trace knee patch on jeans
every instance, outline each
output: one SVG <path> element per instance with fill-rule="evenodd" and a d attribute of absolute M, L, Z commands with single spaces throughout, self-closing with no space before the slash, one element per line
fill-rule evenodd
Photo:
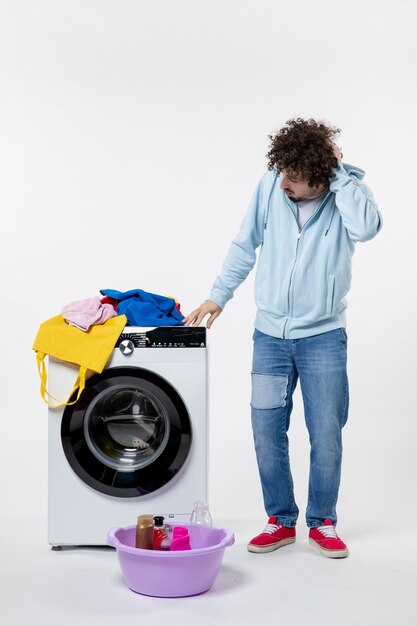
<path fill-rule="evenodd" d="M 259 374 L 252 372 L 252 384 L 251 407 L 255 409 L 271 409 L 285 406 L 286 402 L 287 394 L 288 376 L 280 374 Z"/>

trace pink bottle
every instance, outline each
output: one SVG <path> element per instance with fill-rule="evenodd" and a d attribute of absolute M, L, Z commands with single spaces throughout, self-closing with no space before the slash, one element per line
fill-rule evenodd
<path fill-rule="evenodd" d="M 173 528 L 173 535 L 172 542 L 170 548 L 171 551 L 187 550 L 191 550 L 189 533 L 187 528 L 178 526 Z"/>

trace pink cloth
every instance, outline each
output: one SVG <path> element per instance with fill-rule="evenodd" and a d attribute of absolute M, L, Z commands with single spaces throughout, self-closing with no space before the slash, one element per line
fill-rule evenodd
<path fill-rule="evenodd" d="M 64 318 L 67 323 L 76 327 L 81 330 L 86 331 L 93 325 L 105 323 L 109 318 L 118 315 L 111 304 L 102 304 L 98 297 L 94 297 L 86 299 L 72 302 L 65 306 L 61 312 Z"/>
<path fill-rule="evenodd" d="M 170 551 L 190 550 L 191 548 L 190 543 L 190 539 L 188 529 L 184 527 L 173 527 L 173 534 L 172 541 L 170 547 Z"/>

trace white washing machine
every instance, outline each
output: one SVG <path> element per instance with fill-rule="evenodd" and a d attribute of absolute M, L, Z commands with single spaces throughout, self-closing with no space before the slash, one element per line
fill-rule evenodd
<path fill-rule="evenodd" d="M 138 515 L 148 513 L 161 515 L 174 522 L 188 521 L 195 501 L 207 499 L 207 364 L 206 331 L 205 327 L 160 327 L 152 329 L 126 326 L 103 372 L 91 375 L 78 402 L 63 409 L 49 409 L 48 476 L 48 540 L 52 546 L 75 545 L 105 545 L 110 528 L 135 524 Z M 72 386 L 78 369 L 73 365 L 49 358 L 49 391 L 56 397 L 63 397 Z"/>

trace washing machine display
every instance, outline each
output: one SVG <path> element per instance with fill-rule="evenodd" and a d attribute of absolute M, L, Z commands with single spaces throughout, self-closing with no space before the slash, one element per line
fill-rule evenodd
<path fill-rule="evenodd" d="M 75 405 L 66 407 L 62 421 L 61 434 L 64 451 L 70 465 L 82 480 L 100 492 L 119 497 L 136 497 L 157 490 L 173 478 L 185 462 L 191 446 L 191 428 L 190 419 L 183 401 L 173 387 L 165 380 L 151 372 L 137 368 L 113 368 L 90 378 L 80 399 Z"/>

